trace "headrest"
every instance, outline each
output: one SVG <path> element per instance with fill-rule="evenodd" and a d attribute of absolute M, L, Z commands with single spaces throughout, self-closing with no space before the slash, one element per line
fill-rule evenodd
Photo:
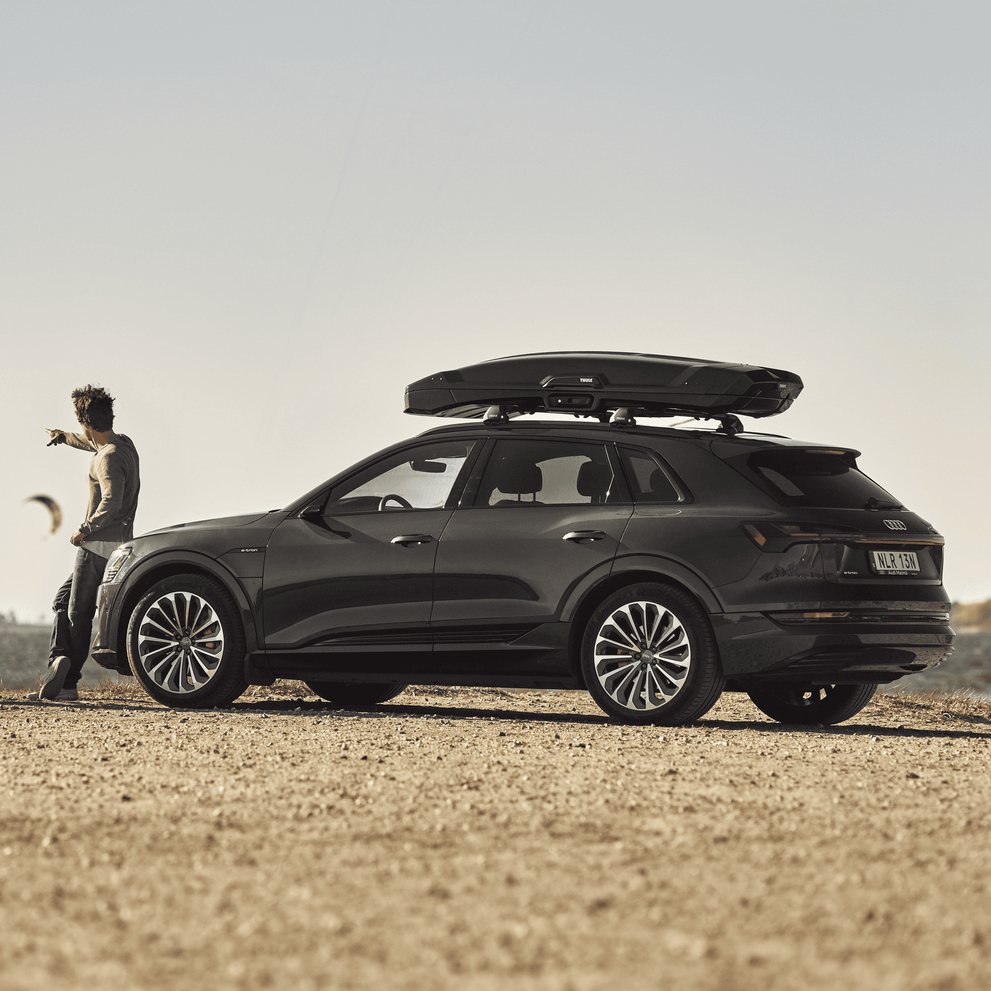
<path fill-rule="evenodd" d="M 579 470 L 576 484 L 578 492 L 581 496 L 596 497 L 604 497 L 608 491 L 612 476 L 610 468 L 606 464 L 590 461 L 582 464 Z"/>
<path fill-rule="evenodd" d="M 501 493 L 517 495 L 538 493 L 543 487 L 542 470 L 535 464 L 512 460 L 508 460 L 501 463 L 497 469 L 497 488 Z"/>

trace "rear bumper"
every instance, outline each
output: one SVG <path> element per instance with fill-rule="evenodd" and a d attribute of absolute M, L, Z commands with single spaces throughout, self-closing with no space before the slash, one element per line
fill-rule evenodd
<path fill-rule="evenodd" d="M 711 617 L 725 674 L 733 682 L 796 682 L 816 684 L 857 683 L 886 683 L 936 666 L 951 655 L 953 635 L 945 612 L 933 608 L 933 603 L 921 603 L 913 610 L 910 603 L 888 604 L 859 602 L 849 604 L 849 617 L 804 622 L 801 613 L 794 610 L 771 613 L 726 614 Z M 843 604 L 831 603 L 829 610 L 842 610 Z"/>

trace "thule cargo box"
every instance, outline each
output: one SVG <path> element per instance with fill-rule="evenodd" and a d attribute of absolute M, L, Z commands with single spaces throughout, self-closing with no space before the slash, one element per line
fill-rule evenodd
<path fill-rule="evenodd" d="M 494 406 L 507 416 L 539 412 L 567 413 L 605 418 L 617 410 L 660 416 L 684 414 L 716 418 L 738 413 L 754 417 L 770 416 L 787 410 L 802 389 L 802 380 L 794 373 L 765 367 L 672 356 L 610 352 L 550 352 L 500 358 L 428 376 L 406 387 L 405 413 L 431 416 L 481 418 Z"/>

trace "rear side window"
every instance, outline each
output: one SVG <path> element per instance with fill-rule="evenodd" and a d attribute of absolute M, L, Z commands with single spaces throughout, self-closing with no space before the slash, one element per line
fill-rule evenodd
<path fill-rule="evenodd" d="M 760 486 L 782 504 L 823 508 L 901 508 L 900 502 L 858 469 L 854 452 L 812 450 L 767 450 L 729 460 L 735 467 L 756 480 Z"/>
<path fill-rule="evenodd" d="M 635 502 L 655 504 L 678 502 L 683 501 L 683 497 L 670 478 L 668 473 L 649 452 L 624 447 L 620 449 L 621 460 L 632 490 Z"/>
<path fill-rule="evenodd" d="M 606 447 L 600 443 L 563 441 L 505 439 L 497 441 L 479 484 L 475 505 L 520 508 L 544 505 L 601 505 L 627 501 L 621 480 L 617 478 Z"/>

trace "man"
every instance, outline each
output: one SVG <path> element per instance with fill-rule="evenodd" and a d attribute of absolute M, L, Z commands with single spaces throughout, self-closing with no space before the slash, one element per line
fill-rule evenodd
<path fill-rule="evenodd" d="M 82 434 L 47 428 L 48 446 L 63 444 L 93 453 L 89 468 L 89 498 L 85 520 L 69 538 L 78 549 L 73 572 L 57 593 L 53 606 L 55 613 L 48 670 L 39 691 L 28 696 L 33 699 L 64 701 L 75 701 L 82 668 L 89 651 L 98 590 L 108 558 L 117 546 L 131 538 L 140 485 L 138 453 L 129 437 L 113 431 L 113 399 L 103 388 L 89 385 L 73 390 L 72 399 Z"/>

